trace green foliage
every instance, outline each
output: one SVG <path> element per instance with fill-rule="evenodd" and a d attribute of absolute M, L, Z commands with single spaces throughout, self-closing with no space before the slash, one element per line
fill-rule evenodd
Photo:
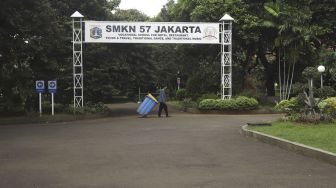
<path fill-rule="evenodd" d="M 77 114 L 77 115 L 90 114 L 108 114 L 110 111 L 108 107 L 102 103 L 88 103 L 82 108 L 77 108 L 73 113 L 73 108 L 71 109 L 73 114 L 74 113 Z"/>
<path fill-rule="evenodd" d="M 211 93 L 207 93 L 209 94 L 204 94 L 200 97 L 197 99 L 197 104 L 198 104 L 202 101 L 206 99 L 219 99 L 219 96 L 217 94 Z"/>
<path fill-rule="evenodd" d="M 261 93 L 254 91 L 242 91 L 244 92 L 240 92 L 239 95 L 239 96 L 243 96 L 251 98 L 259 99 L 262 95 Z"/>
<path fill-rule="evenodd" d="M 185 108 L 193 108 L 197 106 L 197 105 L 194 101 L 193 102 L 191 98 L 184 98 L 180 103 L 184 111 L 185 110 L 187 109 Z"/>
<path fill-rule="evenodd" d="M 328 98 L 319 102 L 318 103 L 319 99 L 314 99 L 314 106 L 309 106 L 307 96 L 301 94 L 296 97 L 289 100 L 284 100 L 275 106 L 275 109 L 279 112 L 286 112 L 287 114 L 286 120 L 304 123 L 314 123 L 316 124 L 322 122 L 331 122 L 335 121 L 336 117 L 336 97 Z"/>
<path fill-rule="evenodd" d="M 199 69 L 196 71 L 198 72 L 190 73 L 191 74 L 187 81 L 186 85 L 187 95 L 193 99 L 193 100 L 197 100 L 197 98 L 201 97 L 202 94 L 205 94 L 211 92 L 215 93 L 215 92 L 219 91 L 220 87 L 219 89 L 218 78 L 220 77 L 220 73 L 218 67 L 218 65 L 214 62 L 209 61 L 211 60 L 204 60 L 200 62 L 199 63 Z"/>
<path fill-rule="evenodd" d="M 318 72 L 316 67 L 307 67 L 303 70 L 302 74 L 304 78 L 309 79 L 318 79 L 320 75 L 320 73 Z"/>
<path fill-rule="evenodd" d="M 239 97 L 231 99 L 231 100 L 210 99 L 206 99 L 202 100 L 199 104 L 199 109 L 202 110 L 210 110 L 229 111 L 244 111 L 253 110 L 257 108 L 258 107 L 258 103 L 255 99 L 242 96 L 239 96 Z"/>
<path fill-rule="evenodd" d="M 138 10 L 134 9 L 130 9 L 126 10 L 118 10 L 114 15 L 115 20 L 118 21 L 122 21 L 126 20 L 131 21 L 145 21 L 149 19 L 149 17 L 143 13 Z"/>
<path fill-rule="evenodd" d="M 176 91 L 176 99 L 180 101 L 181 101 L 186 98 L 186 90 L 184 89 L 180 89 Z"/>
<path fill-rule="evenodd" d="M 323 86 L 323 88 L 321 88 L 317 89 L 316 93 L 319 98 L 324 99 L 330 97 L 336 96 L 336 92 L 334 88 L 329 86 Z"/>
<path fill-rule="evenodd" d="M 336 124 L 332 123 L 310 124 L 306 124 L 290 122 L 276 122 L 272 123 L 272 126 L 253 126 L 247 128 L 249 129 L 267 134 L 289 140 L 295 142 L 318 148 L 335 153 L 336 153 Z"/>
<path fill-rule="evenodd" d="M 279 112 L 283 112 L 290 113 L 298 112 L 299 108 L 300 108 L 300 104 L 298 99 L 296 98 L 292 98 L 289 100 L 283 100 L 275 106 L 275 110 Z"/>
<path fill-rule="evenodd" d="M 198 109 L 205 110 L 218 110 L 216 109 L 220 106 L 217 104 L 221 101 L 214 99 L 205 99 L 200 102 L 198 107 L 200 108 Z"/>
<path fill-rule="evenodd" d="M 333 117 L 331 118 L 336 118 L 336 97 L 331 97 L 321 101 L 318 105 L 318 106 L 322 113 L 326 114 L 327 115 Z"/>
<path fill-rule="evenodd" d="M 240 110 L 253 110 L 257 108 L 258 106 L 258 101 L 256 99 L 243 96 L 239 96 L 235 98 L 234 99 L 234 100 L 239 111 Z"/>
<path fill-rule="evenodd" d="M 298 82 L 294 84 L 293 85 L 293 94 L 295 95 L 302 94 L 303 92 L 308 90 L 308 84 L 306 82 L 302 83 Z"/>

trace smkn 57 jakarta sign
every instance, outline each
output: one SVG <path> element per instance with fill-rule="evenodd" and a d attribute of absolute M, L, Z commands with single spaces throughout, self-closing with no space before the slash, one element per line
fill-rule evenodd
<path fill-rule="evenodd" d="M 85 21 L 85 42 L 90 43 L 175 43 L 220 44 L 219 34 L 219 23 L 196 23 L 152 22 L 114 22 L 92 21 Z"/>

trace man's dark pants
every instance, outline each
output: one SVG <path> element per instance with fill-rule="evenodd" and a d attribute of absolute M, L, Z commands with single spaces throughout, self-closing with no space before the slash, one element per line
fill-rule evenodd
<path fill-rule="evenodd" d="M 162 109 L 164 109 L 164 110 L 167 118 L 168 116 L 168 110 L 167 106 L 164 102 L 160 102 L 159 110 L 158 115 L 160 118 L 161 116 Z"/>

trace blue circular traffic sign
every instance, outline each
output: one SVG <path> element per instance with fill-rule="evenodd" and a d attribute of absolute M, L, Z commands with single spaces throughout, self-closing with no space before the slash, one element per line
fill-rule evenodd
<path fill-rule="evenodd" d="M 50 88 L 55 88 L 56 84 L 54 82 L 50 82 L 49 87 Z"/>
<path fill-rule="evenodd" d="M 43 93 L 45 88 L 44 83 L 44 81 L 43 80 L 39 80 L 37 81 L 36 82 L 36 91 L 39 93 Z"/>
<path fill-rule="evenodd" d="M 37 85 L 38 88 L 43 88 L 43 84 L 44 85 L 42 82 L 38 82 Z"/>
<path fill-rule="evenodd" d="M 48 87 L 49 93 L 56 93 L 57 89 L 57 81 L 55 80 L 51 81 L 48 81 Z"/>

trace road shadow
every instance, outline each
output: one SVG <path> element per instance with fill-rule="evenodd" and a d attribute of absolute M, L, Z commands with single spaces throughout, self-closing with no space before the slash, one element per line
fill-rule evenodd
<path fill-rule="evenodd" d="M 132 116 L 136 116 L 140 117 L 138 113 L 137 112 L 137 108 L 138 108 L 140 104 L 136 103 L 129 102 L 127 103 L 121 103 L 109 104 L 105 104 L 109 107 L 110 111 L 109 116 L 114 117 Z M 150 117 L 157 116 L 159 108 L 159 104 L 157 104 L 154 108 L 148 115 L 147 117 Z M 171 114 L 184 113 L 172 106 L 168 105 L 168 110 L 169 114 Z M 164 116 L 164 111 L 162 113 Z"/>

